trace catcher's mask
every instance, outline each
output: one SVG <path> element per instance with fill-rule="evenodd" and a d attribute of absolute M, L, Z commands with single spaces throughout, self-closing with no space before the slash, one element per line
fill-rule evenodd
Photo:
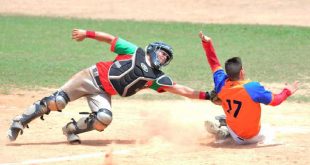
<path fill-rule="evenodd" d="M 173 58 L 173 51 L 172 47 L 163 42 L 153 42 L 148 45 L 146 49 L 147 54 L 149 54 L 151 58 L 151 65 L 156 69 L 160 70 L 161 68 L 162 67 L 168 65 Z M 166 61 L 162 64 L 161 64 L 159 59 L 158 56 L 158 52 L 161 51 L 166 55 L 167 55 Z"/>

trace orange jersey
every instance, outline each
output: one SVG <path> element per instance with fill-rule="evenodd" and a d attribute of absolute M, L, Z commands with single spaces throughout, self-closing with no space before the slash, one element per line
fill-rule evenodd
<path fill-rule="evenodd" d="M 271 92 L 265 90 L 260 84 L 256 82 L 244 81 L 230 81 L 226 78 L 222 86 L 216 86 L 221 89 L 217 91 L 219 97 L 222 101 L 222 107 L 225 113 L 226 117 L 226 121 L 229 127 L 240 137 L 246 139 L 253 137 L 259 133 L 260 129 L 261 108 L 260 103 L 264 103 L 267 104 L 271 102 L 272 96 Z M 223 70 L 218 72 L 224 72 Z"/>
<path fill-rule="evenodd" d="M 230 81 L 228 77 L 222 68 L 217 57 L 211 41 L 202 41 L 203 47 L 206 53 L 207 59 L 213 73 L 214 82 L 215 86 L 215 90 L 218 96 L 222 101 L 222 107 L 225 113 L 227 125 L 240 137 L 246 139 L 253 137 L 259 133 L 260 129 L 261 108 L 260 103 L 267 104 L 272 103 L 274 99 L 273 94 L 269 91 L 265 90 L 258 82 L 242 81 Z"/>

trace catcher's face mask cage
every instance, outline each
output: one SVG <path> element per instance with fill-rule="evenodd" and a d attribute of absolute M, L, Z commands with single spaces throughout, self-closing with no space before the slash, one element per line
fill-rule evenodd
<path fill-rule="evenodd" d="M 149 44 L 146 49 L 147 53 L 150 55 L 151 59 L 151 64 L 154 68 L 159 70 L 162 67 L 168 65 L 173 58 L 173 51 L 172 47 L 162 42 L 154 42 L 150 44 Z M 160 61 L 158 57 L 158 53 L 161 52 L 166 56 L 166 61 L 162 64 Z"/>

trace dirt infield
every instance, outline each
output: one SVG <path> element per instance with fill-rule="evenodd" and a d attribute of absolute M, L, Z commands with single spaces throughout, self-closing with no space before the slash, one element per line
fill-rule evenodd
<path fill-rule="evenodd" d="M 262 122 L 272 127 L 276 135 L 272 144 L 256 146 L 239 146 L 229 141 L 219 144 L 215 143 L 214 138 L 205 131 L 203 125 L 204 120 L 213 118 L 213 116 L 221 114 L 220 108 L 204 101 L 193 101 L 188 99 L 171 101 L 143 101 L 139 100 L 117 99 L 113 102 L 113 111 L 114 119 L 110 127 L 101 133 L 97 132 L 86 133 L 81 135 L 83 141 L 82 145 L 67 145 L 66 138 L 62 134 L 61 129 L 72 117 L 79 118 L 78 112 L 87 111 L 88 107 L 84 100 L 71 103 L 63 113 L 54 112 L 45 117 L 45 121 L 37 120 L 30 124 L 30 129 L 26 129 L 23 135 L 18 138 L 16 142 L 12 143 L 8 142 L 5 136 L 11 118 L 17 114 L 22 113 L 29 103 L 39 99 L 53 90 L 47 90 L 38 92 L 26 91 L 18 91 L 10 95 L 0 95 L 0 111 L 3 112 L 0 118 L 0 142 L 0 164 L 6 163 L 27 164 L 104 164 L 105 158 L 105 153 L 110 153 L 113 164 L 167 164 L 171 165 L 188 164 L 282 164 L 286 165 L 293 164 L 309 164 L 310 143 L 308 139 L 310 134 L 310 121 L 308 121 L 310 104 L 285 103 L 278 107 L 263 107 Z"/>
<path fill-rule="evenodd" d="M 262 122 L 269 125 L 275 134 L 275 138 L 272 144 L 256 146 L 239 146 L 229 141 L 219 144 L 214 141 L 213 137 L 204 130 L 203 122 L 207 119 L 213 119 L 214 115 L 222 114 L 221 108 L 204 101 L 180 100 L 156 101 L 148 101 L 125 99 L 113 99 L 113 111 L 114 119 L 112 123 L 105 131 L 100 133 L 95 131 L 80 135 L 83 141 L 82 145 L 68 145 L 61 129 L 73 116 L 76 120 L 81 117 L 77 112 L 88 111 L 88 107 L 84 99 L 69 104 L 67 108 L 61 113 L 55 112 L 45 117 L 45 121 L 36 120 L 29 125 L 31 129 L 26 129 L 23 135 L 18 138 L 16 142 L 11 143 L 6 140 L 6 132 L 12 117 L 23 112 L 33 102 L 51 93 L 54 90 L 44 89 L 40 91 L 23 91 L 17 90 L 8 95 L 0 94 L 0 136 L 0 164 L 84 164 L 122 164 L 148 165 L 159 164 L 171 165 L 190 164 L 253 164 L 257 165 L 274 164 L 290 165 L 295 164 L 310 164 L 310 141 L 310 126 L 309 115 L 310 104 L 287 102 L 277 107 L 263 106 Z M 288 1 L 290 0 L 266 0 L 251 2 L 244 0 L 208 0 L 187 1 L 183 0 L 134 1 L 124 0 L 93 0 L 83 1 L 79 0 L 51 1 L 29 0 L 25 1 L 11 0 L 1 0 L 0 13 L 70 17 L 109 19 L 126 19 L 197 22 L 208 23 L 240 23 L 263 24 L 276 24 L 306 26 L 310 26 L 310 18 L 308 14 L 310 7 L 309 1 L 305 0 Z"/>
<path fill-rule="evenodd" d="M 50 0 L 29 0 L 25 1 L 15 0 L 1 0 L 0 13 L 22 14 L 33 15 L 71 17 L 105 19 L 122 19 L 145 20 L 174 21 L 190 22 L 209 23 L 233 23 L 256 24 L 292 25 L 303 26 L 310 26 L 310 19 L 309 14 L 310 8 L 310 4 L 309 0 L 262 0 L 258 1 L 238 0 L 158 0 L 154 1 L 136 0 L 86 0 L 68 0 L 62 1 L 58 0 L 54 1 Z"/>

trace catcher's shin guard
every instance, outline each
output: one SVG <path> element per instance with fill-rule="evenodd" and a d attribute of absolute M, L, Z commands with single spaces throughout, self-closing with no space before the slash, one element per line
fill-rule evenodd
<path fill-rule="evenodd" d="M 8 137 L 10 140 L 11 141 L 15 141 L 19 133 L 22 134 L 25 127 L 28 127 L 28 123 L 29 123 L 36 118 L 45 115 L 43 114 L 47 114 L 50 112 L 44 104 L 41 104 L 43 103 L 39 101 L 37 102 L 36 102 L 28 108 L 24 114 L 17 116 L 14 118 L 12 123 L 9 129 L 8 133 Z M 43 120 L 43 117 L 42 118 Z"/>
<path fill-rule="evenodd" d="M 63 134 L 68 137 L 67 138 L 68 142 L 72 144 L 75 143 L 81 143 L 80 139 L 78 135 L 78 134 L 94 130 L 101 131 L 102 131 L 111 123 L 112 119 L 112 112 L 109 110 L 105 109 L 101 109 L 97 112 L 90 113 L 89 117 L 83 117 L 76 122 L 72 117 L 72 122 L 70 122 L 65 126 L 62 128 L 63 132 Z M 81 113 L 84 114 L 86 113 Z"/>
<path fill-rule="evenodd" d="M 90 121 L 88 117 L 82 117 L 82 118 L 77 121 L 77 123 L 72 117 L 72 122 L 70 122 L 65 126 L 62 128 L 63 132 L 64 135 L 67 136 L 67 139 L 69 143 L 81 143 L 79 136 L 77 134 L 94 130 L 93 126 L 92 125 L 92 121 Z"/>
<path fill-rule="evenodd" d="M 43 121 L 43 115 L 45 114 L 49 114 L 51 110 L 56 111 L 60 111 L 65 108 L 65 107 L 70 100 L 67 94 L 63 91 L 57 91 L 50 96 L 42 98 L 42 99 L 36 102 L 27 109 L 25 113 L 21 115 L 14 118 L 8 132 L 8 137 L 11 141 L 15 141 L 19 133 L 23 134 L 23 129 L 28 126 L 30 122 L 40 116 Z"/>

